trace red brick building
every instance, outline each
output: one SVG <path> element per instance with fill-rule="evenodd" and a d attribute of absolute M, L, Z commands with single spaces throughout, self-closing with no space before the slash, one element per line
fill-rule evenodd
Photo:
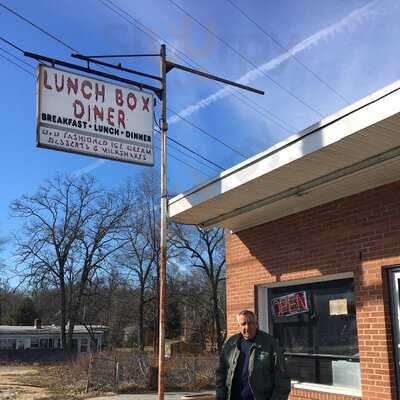
<path fill-rule="evenodd" d="M 224 172 L 218 177 L 172 199 L 169 208 L 172 219 L 179 222 L 226 228 L 228 334 L 236 331 L 235 314 L 243 308 L 254 309 L 258 315 L 261 328 L 273 334 L 284 348 L 293 383 L 291 399 L 342 399 L 350 397 L 377 400 L 399 398 L 399 354 L 400 202 L 400 84 L 397 82 L 267 150 Z"/>

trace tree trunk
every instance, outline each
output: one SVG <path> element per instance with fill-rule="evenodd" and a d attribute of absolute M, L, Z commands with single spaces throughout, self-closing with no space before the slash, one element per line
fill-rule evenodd
<path fill-rule="evenodd" d="M 218 354 L 221 354 L 223 342 L 223 336 L 221 330 L 220 316 L 218 304 L 219 303 L 218 298 L 218 288 L 217 284 L 213 283 L 213 314 L 215 327 L 217 343 L 217 348 Z"/>
<path fill-rule="evenodd" d="M 75 305 L 71 306 L 70 308 L 68 328 L 68 335 L 67 339 L 69 350 L 73 350 L 73 336 L 74 328 L 76 324 L 79 320 L 78 315 L 78 313 L 81 307 L 82 301 L 82 296 L 83 290 L 82 287 L 77 295 L 77 298 Z M 76 352 L 80 349 L 75 349 Z"/>
<path fill-rule="evenodd" d="M 66 300 L 65 285 L 63 281 L 62 280 L 60 287 L 61 307 L 60 329 L 61 327 L 61 340 L 63 351 L 67 351 L 68 349 L 67 343 L 66 328 Z"/>
<path fill-rule="evenodd" d="M 73 349 L 74 350 L 76 351 L 79 349 L 74 349 L 73 346 L 73 333 L 75 324 L 75 320 L 74 318 L 70 318 L 69 320 L 68 327 L 68 337 L 67 335 L 68 348 L 71 353 Z"/>
<path fill-rule="evenodd" d="M 139 329 L 138 346 L 140 351 L 144 351 L 144 288 L 142 284 L 140 288 L 139 310 Z"/>

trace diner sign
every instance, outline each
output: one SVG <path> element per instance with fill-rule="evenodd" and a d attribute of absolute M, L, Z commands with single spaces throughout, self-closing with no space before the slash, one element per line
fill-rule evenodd
<path fill-rule="evenodd" d="M 112 84 L 107 82 L 53 68 L 40 64 L 38 68 L 37 99 L 37 146 L 109 159 L 145 165 L 154 165 L 153 128 L 153 114 L 154 98 L 150 93 Z"/>

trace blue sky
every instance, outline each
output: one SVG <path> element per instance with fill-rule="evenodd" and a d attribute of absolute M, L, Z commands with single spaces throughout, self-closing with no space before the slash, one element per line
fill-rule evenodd
<path fill-rule="evenodd" d="M 400 3 L 396 0 L 335 0 L 325 1 L 303 0 L 259 1 L 222 0 L 214 1 L 174 0 L 178 7 L 168 0 L 118 0 L 54 1 L 0 0 L 2 4 L 14 10 L 83 54 L 97 54 L 158 52 L 161 41 L 166 41 L 168 57 L 175 62 L 196 62 L 195 66 L 232 80 L 237 80 L 266 91 L 265 96 L 236 91 L 234 95 L 216 83 L 175 70 L 168 73 L 168 107 L 182 114 L 190 121 L 250 157 L 326 116 L 398 79 L 399 71 Z M 0 42 L 0 95 L 2 148 L 0 160 L 0 236 L 10 235 L 15 222 L 10 219 L 8 208 L 11 201 L 25 193 L 33 193 L 43 181 L 59 172 L 67 174 L 88 171 L 96 176 L 105 187 L 114 187 L 130 177 L 142 172 L 146 167 L 95 159 L 85 156 L 35 148 L 35 78 L 1 57 L 6 57 L 34 74 L 34 69 L 13 58 L 5 50 L 18 57 L 22 57 L 16 50 Z M 70 50 L 0 7 L 0 36 L 27 50 L 71 61 Z M 239 154 L 218 143 L 170 113 L 170 136 L 226 168 L 244 160 Z M 171 148 L 170 154 L 188 163 L 186 165 L 170 157 L 168 167 L 170 193 L 183 191 L 218 173 Z M 156 59 L 117 60 L 129 66 L 157 74 L 160 68 Z M 12 256 L 12 245 L 10 241 L 5 253 L 6 259 Z M 37 66 L 33 60 L 25 59 L 32 67 Z M 268 34 L 282 45 L 279 46 L 269 38 Z M 159 156 L 156 152 L 156 169 Z"/>

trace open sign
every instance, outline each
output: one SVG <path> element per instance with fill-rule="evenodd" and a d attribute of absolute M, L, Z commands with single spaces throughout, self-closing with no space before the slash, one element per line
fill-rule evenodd
<path fill-rule="evenodd" d="M 308 312 L 309 310 L 309 305 L 307 299 L 306 291 L 299 291 L 283 296 L 277 297 L 272 299 L 271 304 L 272 312 L 274 317 L 277 318 L 285 317 Z"/>

